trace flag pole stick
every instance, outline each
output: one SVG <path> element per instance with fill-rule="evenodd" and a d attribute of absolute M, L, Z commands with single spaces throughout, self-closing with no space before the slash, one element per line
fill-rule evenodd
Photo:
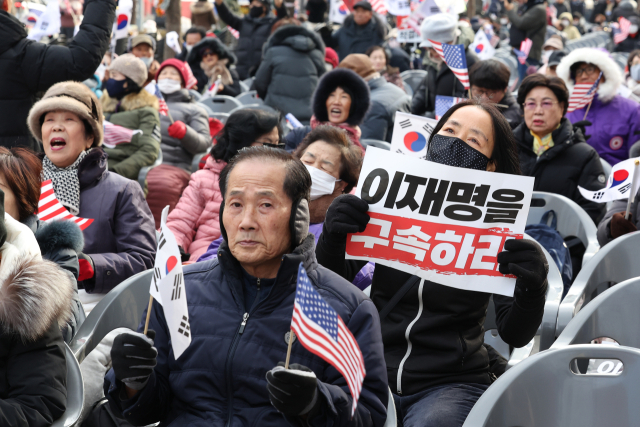
<path fill-rule="evenodd" d="M 587 120 L 586 119 L 587 116 L 593 101 L 593 99 L 592 99 L 588 106 L 588 107 L 583 118 L 583 120 Z"/>
<path fill-rule="evenodd" d="M 153 297 L 151 294 L 150 297 L 148 307 L 145 324 L 144 331 L 144 335 L 146 336 L 148 329 L 150 318 L 151 310 L 153 301 Z"/>
<path fill-rule="evenodd" d="M 636 159 L 634 163 L 634 172 L 632 180 L 631 189 L 632 194 L 629 195 L 625 216 L 625 220 L 629 219 L 631 207 L 633 202 L 635 201 L 635 196 L 637 195 L 633 192 L 637 185 L 639 177 L 639 169 L 640 161 Z"/>
<path fill-rule="evenodd" d="M 291 328 L 289 338 L 288 347 L 285 364 L 285 369 L 289 369 L 289 364 L 293 340 L 294 342 L 295 332 Z"/>

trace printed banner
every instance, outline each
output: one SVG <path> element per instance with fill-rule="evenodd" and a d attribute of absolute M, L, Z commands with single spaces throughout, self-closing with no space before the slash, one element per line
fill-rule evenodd
<path fill-rule="evenodd" d="M 512 296 L 515 288 L 515 277 L 502 275 L 498 270 L 497 255 L 502 251 L 506 240 L 523 236 L 533 190 L 534 178 L 458 168 L 425 161 L 371 147 L 367 151 L 357 187 L 361 198 L 369 203 L 371 219 L 364 232 L 348 235 L 345 258 L 372 261 L 445 285 L 461 289 Z"/>
<path fill-rule="evenodd" d="M 433 119 L 401 112 L 397 112 L 395 117 L 394 128 L 391 143 L 391 151 L 395 153 L 409 155 L 423 159 L 426 159 L 428 142 L 431 134 L 437 123 L 436 119 Z"/>

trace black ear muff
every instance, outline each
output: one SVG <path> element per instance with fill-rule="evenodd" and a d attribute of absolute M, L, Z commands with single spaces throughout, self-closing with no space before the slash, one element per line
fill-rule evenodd
<path fill-rule="evenodd" d="M 309 233 L 309 227 L 310 217 L 308 201 L 305 197 L 296 201 L 292 206 L 292 210 L 290 220 L 290 229 L 293 246 L 296 247 L 302 243 Z"/>
<path fill-rule="evenodd" d="M 223 214 L 225 202 L 224 198 L 220 205 L 219 218 L 219 223 L 221 234 L 224 240 L 228 243 L 228 240 L 226 230 L 223 223 Z"/>

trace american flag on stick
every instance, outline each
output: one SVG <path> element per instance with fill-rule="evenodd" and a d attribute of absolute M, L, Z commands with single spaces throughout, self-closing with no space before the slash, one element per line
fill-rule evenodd
<path fill-rule="evenodd" d="M 429 41 L 433 46 L 436 51 L 443 60 L 464 86 L 465 90 L 469 90 L 470 86 L 464 46 L 462 44 L 456 45 L 451 45 L 430 40 Z"/>
<path fill-rule="evenodd" d="M 159 112 L 161 115 L 168 116 L 169 112 L 168 107 L 160 90 L 157 84 L 155 84 L 155 96 L 158 98 L 159 102 Z"/>
<path fill-rule="evenodd" d="M 239 33 L 238 31 L 234 29 L 229 26 L 227 26 L 228 31 L 231 33 L 234 38 L 239 39 Z"/>
<path fill-rule="evenodd" d="M 632 23 L 627 19 L 621 16 L 617 25 L 612 25 L 613 35 L 614 44 L 618 44 L 625 40 L 629 35 L 629 29 Z"/>
<path fill-rule="evenodd" d="M 363 357 L 356 340 L 335 310 L 324 301 L 311 283 L 301 262 L 299 268 L 292 323 L 291 328 L 297 336 L 301 344 L 309 351 L 326 361 L 343 375 L 347 382 L 352 398 L 352 415 L 354 414 L 361 391 L 364 378 L 366 374 Z"/>
<path fill-rule="evenodd" d="M 528 38 L 523 41 L 522 41 L 520 46 L 520 50 L 514 49 L 515 52 L 517 56 L 517 58 L 520 64 L 524 65 L 525 64 L 529 54 L 532 47 L 532 40 Z"/>
<path fill-rule="evenodd" d="M 385 2 L 385 0 L 369 0 L 370 5 L 371 4 L 373 11 L 381 15 L 386 15 L 387 13 L 387 8 Z"/>
<path fill-rule="evenodd" d="M 41 194 L 38 206 L 38 219 L 44 222 L 55 220 L 70 220 L 76 223 L 82 231 L 85 229 L 95 220 L 77 217 L 71 214 L 59 201 L 56 197 L 53 187 L 52 180 L 47 180 L 41 183 Z"/>
<path fill-rule="evenodd" d="M 569 101 L 568 112 L 572 112 L 576 110 L 580 109 L 589 104 L 592 100 L 595 94 L 600 81 L 603 74 L 601 71 L 598 79 L 593 83 L 584 83 L 575 85 L 570 97 Z"/>
<path fill-rule="evenodd" d="M 458 103 L 462 102 L 466 100 L 465 98 L 444 96 L 438 95 L 436 96 L 435 111 L 435 115 L 437 120 L 444 116 L 449 109 Z"/>
<path fill-rule="evenodd" d="M 110 148 L 114 148 L 118 145 L 125 143 L 130 143 L 134 135 L 140 133 L 140 134 L 144 133 L 140 130 L 132 130 L 112 123 L 108 121 L 104 120 L 103 124 L 104 134 L 104 138 L 103 143 L 106 147 Z"/>

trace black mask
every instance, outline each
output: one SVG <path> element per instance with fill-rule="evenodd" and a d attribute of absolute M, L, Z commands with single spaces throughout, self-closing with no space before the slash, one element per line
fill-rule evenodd
<path fill-rule="evenodd" d="M 432 139 L 429 146 L 426 160 L 441 164 L 464 168 L 480 170 L 486 170 L 488 164 L 490 159 L 458 138 L 436 134 Z"/>
<path fill-rule="evenodd" d="M 264 13 L 264 9 L 263 6 L 252 6 L 250 9 L 249 15 L 254 18 L 259 18 Z"/>

